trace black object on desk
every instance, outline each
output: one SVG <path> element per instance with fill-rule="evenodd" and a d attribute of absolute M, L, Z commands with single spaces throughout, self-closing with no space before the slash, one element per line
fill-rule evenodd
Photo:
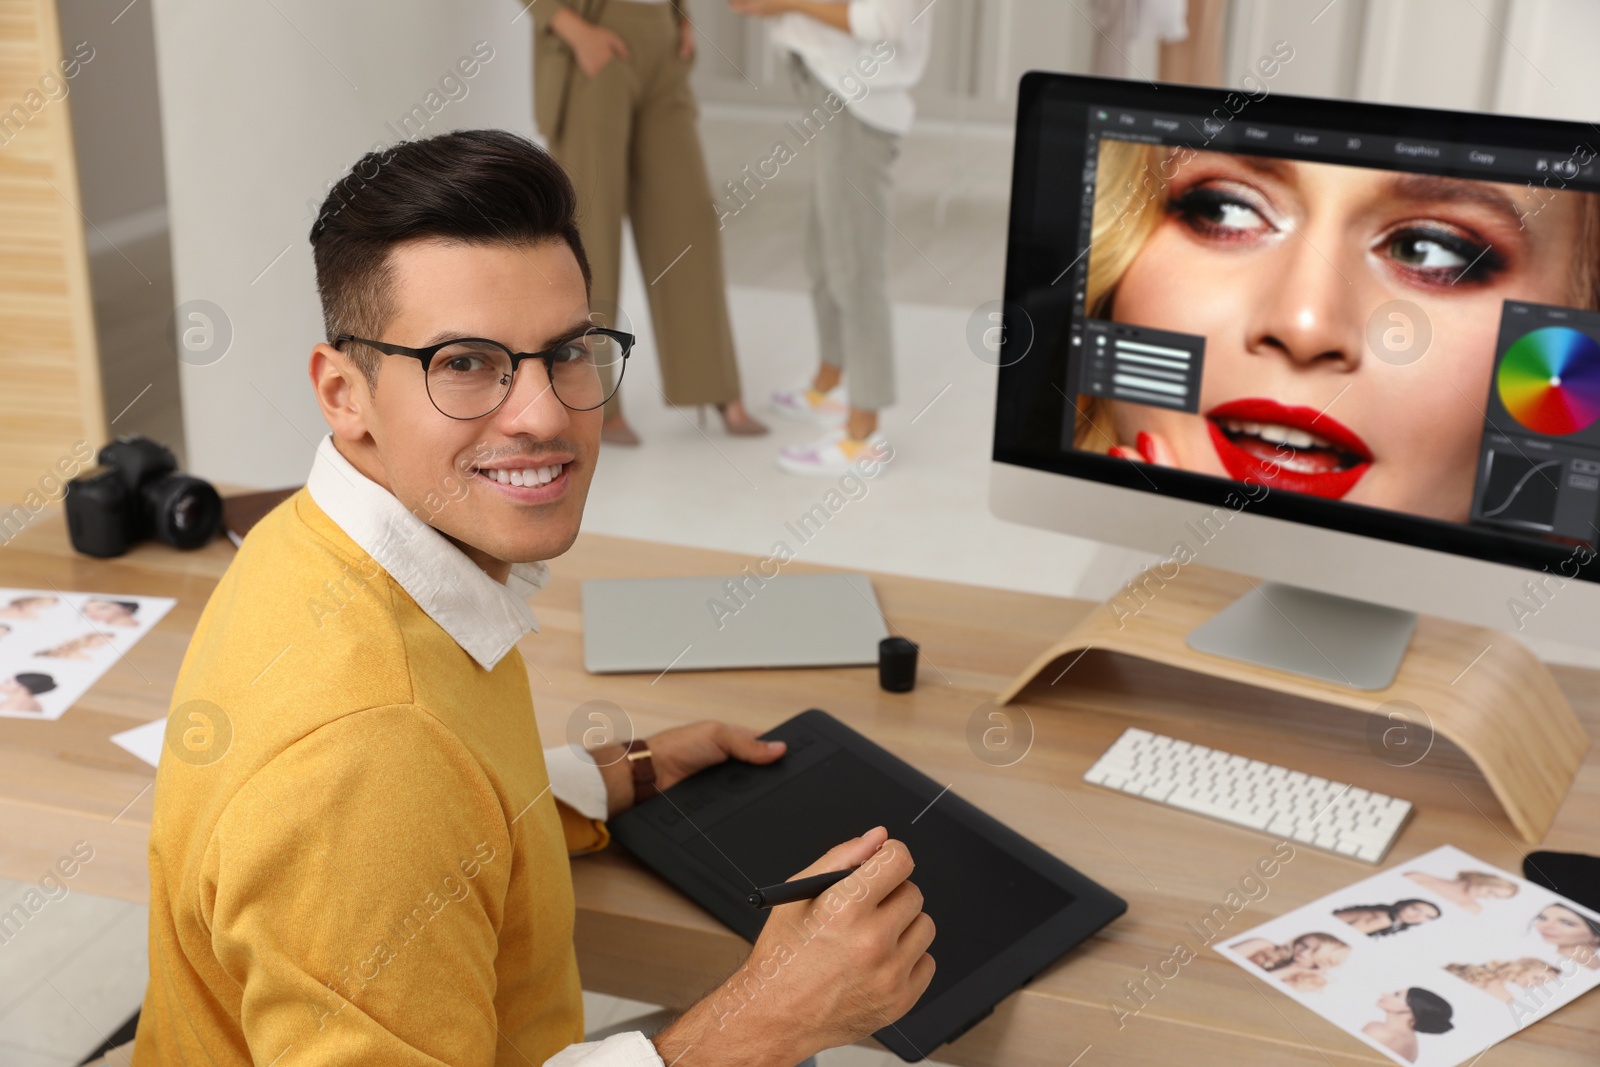
<path fill-rule="evenodd" d="M 1524 877 L 1585 907 L 1593 912 L 1600 913 L 1600 857 L 1581 854 L 1546 851 L 1534 851 L 1526 857 L 1523 864 Z"/>
<path fill-rule="evenodd" d="M 1124 901 L 823 711 L 812 708 L 761 736 L 787 742 L 786 755 L 767 767 L 729 761 L 695 775 L 609 822 L 612 834 L 624 847 L 747 940 L 758 937 L 768 913 L 748 905 L 750 891 L 788 879 L 834 846 L 881 823 L 909 848 L 917 866 L 912 877 L 938 930 L 929 950 L 938 964 L 932 983 L 909 1013 L 873 1036 L 908 1063 L 921 1060 L 989 1014 L 998 1002 L 1127 910 Z"/>
<path fill-rule="evenodd" d="M 914 689 L 919 646 L 904 637 L 892 636 L 881 640 L 879 644 L 879 678 L 881 689 L 892 692 L 907 692 Z"/>

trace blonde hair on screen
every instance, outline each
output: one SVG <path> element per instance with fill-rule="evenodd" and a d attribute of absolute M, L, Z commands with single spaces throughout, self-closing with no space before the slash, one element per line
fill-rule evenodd
<path fill-rule="evenodd" d="M 1181 157 L 1193 156 L 1192 150 L 1107 139 L 1101 142 L 1097 168 L 1085 304 L 1089 317 L 1108 318 L 1115 288 L 1165 214 L 1168 201 L 1167 188 Z M 1105 454 L 1115 441 L 1105 403 L 1082 395 L 1078 400 L 1080 415 L 1075 424 L 1074 444 L 1077 448 Z"/>

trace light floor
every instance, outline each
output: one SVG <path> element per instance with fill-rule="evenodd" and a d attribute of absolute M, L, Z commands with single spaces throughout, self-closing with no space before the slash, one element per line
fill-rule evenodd
<path fill-rule="evenodd" d="M 110 1036 L 139 1006 L 147 979 L 147 908 L 141 905 L 71 891 L 64 897 L 46 902 L 17 929 L 8 925 L 0 935 L 0 1063 L 10 1067 L 71 1067 Z M 0 916 L 15 923 L 16 908 L 34 884 L 0 879 Z"/>

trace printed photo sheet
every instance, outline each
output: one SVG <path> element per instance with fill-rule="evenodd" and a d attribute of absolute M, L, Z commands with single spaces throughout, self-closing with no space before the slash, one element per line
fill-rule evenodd
<path fill-rule="evenodd" d="M 1600 984 L 1600 917 L 1563 897 L 1445 845 L 1213 946 L 1219 953 L 1398 1063 L 1428 1067 L 1457 1067 Z"/>
<path fill-rule="evenodd" d="M 125 655 L 177 603 L 173 598 L 24 589 L 0 588 L 0 717 L 51 720 L 60 718 L 120 657 Z"/>

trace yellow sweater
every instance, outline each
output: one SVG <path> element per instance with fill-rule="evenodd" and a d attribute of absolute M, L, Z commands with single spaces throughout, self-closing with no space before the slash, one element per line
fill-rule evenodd
<path fill-rule="evenodd" d="M 157 782 L 150 850 L 150 979 L 137 1034 L 134 1067 L 175 1064 L 535 1065 L 583 1036 L 580 986 L 572 939 L 574 909 L 568 854 L 604 847 L 608 832 L 553 798 L 536 729 L 524 660 L 511 653 L 486 672 L 301 489 L 253 528 L 201 615 L 178 678 Z"/>

